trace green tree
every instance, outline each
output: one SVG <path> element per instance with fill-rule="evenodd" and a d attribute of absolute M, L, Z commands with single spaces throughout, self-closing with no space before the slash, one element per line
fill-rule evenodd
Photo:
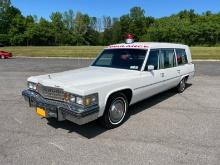
<path fill-rule="evenodd" d="M 43 18 L 40 18 L 39 23 L 36 23 L 30 24 L 25 32 L 26 42 L 27 45 L 54 45 L 55 43 L 54 44 L 55 39 L 54 38 L 54 34 L 52 28 L 52 24 L 50 22 Z"/>
<path fill-rule="evenodd" d="M 84 44 L 89 45 L 89 43 L 90 42 L 86 41 L 86 36 L 88 33 L 90 23 L 90 19 L 88 15 L 85 14 L 85 15 L 80 12 L 77 12 L 76 17 L 74 23 L 74 27 L 73 32 L 76 45 L 82 45 Z"/>
<path fill-rule="evenodd" d="M 0 13 L 1 13 L 8 9 L 11 5 L 11 1 L 9 0 L 1 0 L 0 3 Z"/>
<path fill-rule="evenodd" d="M 140 38 L 140 36 L 144 35 L 145 19 L 145 11 L 139 7 L 135 7 L 131 8 L 130 12 L 129 16 L 130 14 L 130 20 L 129 31 L 133 33 L 134 34 L 135 34 L 137 40 L 141 39 Z"/>
<path fill-rule="evenodd" d="M 131 8 L 128 14 L 124 14 L 119 18 L 112 18 L 104 15 L 102 18 L 91 17 L 78 11 L 75 15 L 71 9 L 63 13 L 57 12 L 52 13 L 49 20 L 42 18 L 38 20 L 36 16 L 23 16 L 18 8 L 12 6 L 10 0 L 0 0 L 0 45 L 101 45 L 107 45 L 120 42 L 123 42 L 125 34 L 132 33 L 136 35 L 136 41 L 152 41 L 167 42 L 184 43 L 190 45 L 205 45 L 210 46 L 220 44 L 220 13 L 212 13 L 211 11 L 207 11 L 201 14 L 197 14 L 194 10 L 185 10 L 167 17 L 156 18 L 145 16 L 145 11 L 140 7 L 135 7 Z"/>
<path fill-rule="evenodd" d="M 120 17 L 121 34 L 126 35 L 128 33 L 133 33 L 133 32 L 129 30 L 133 30 L 129 28 L 129 26 L 131 22 L 131 20 L 129 14 L 127 14 Z"/>
<path fill-rule="evenodd" d="M 63 17 L 62 14 L 59 12 L 53 12 L 50 17 L 51 21 L 52 28 L 51 30 L 53 31 L 55 42 L 54 40 L 55 45 L 60 45 L 64 44 L 64 39 L 65 37 L 63 32 L 65 28 L 64 29 L 63 19 L 62 21 Z"/>
<path fill-rule="evenodd" d="M 65 11 L 63 14 L 63 21 L 64 25 L 67 29 L 72 30 L 74 26 L 74 15 L 75 17 L 73 10 L 67 10 L 69 11 Z"/>
<path fill-rule="evenodd" d="M 104 29 L 108 29 L 111 28 L 112 24 L 112 20 L 110 16 L 103 16 L 103 23 Z"/>
<path fill-rule="evenodd" d="M 91 29 L 96 30 L 94 31 L 98 31 L 98 24 L 97 26 L 98 21 L 97 17 L 90 17 L 90 25 L 89 25 Z"/>
<path fill-rule="evenodd" d="M 10 16 L 11 20 L 9 21 L 11 22 L 8 30 L 8 34 L 10 38 L 10 44 L 13 45 L 24 45 L 25 43 L 25 38 L 24 33 L 26 29 L 26 26 L 25 17 L 21 15 L 21 13 L 18 9 L 11 7 L 10 7 L 12 12 L 11 12 L 12 14 Z M 15 15 L 14 16 L 14 17 L 11 16 Z"/>

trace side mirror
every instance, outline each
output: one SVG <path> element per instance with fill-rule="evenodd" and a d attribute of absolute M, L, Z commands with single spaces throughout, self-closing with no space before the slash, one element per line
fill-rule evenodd
<path fill-rule="evenodd" d="M 148 71 L 153 71 L 154 70 L 154 66 L 152 65 L 148 65 Z"/>

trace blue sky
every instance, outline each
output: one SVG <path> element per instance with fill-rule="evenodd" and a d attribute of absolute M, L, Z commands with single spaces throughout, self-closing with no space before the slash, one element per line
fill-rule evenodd
<path fill-rule="evenodd" d="M 129 12 L 129 9 L 134 6 L 138 6 L 142 7 L 145 11 L 147 16 L 159 17 L 168 16 L 172 14 L 184 9 L 194 9 L 196 12 L 201 13 L 205 11 L 209 10 L 213 12 L 220 12 L 220 0 L 126 0 L 69 0 L 11 0 L 13 5 L 17 7 L 21 10 L 23 15 L 36 15 L 39 17 L 43 16 L 43 17 L 48 19 L 52 12 L 57 11 L 63 12 L 71 8 L 74 12 L 79 11 L 89 14 L 91 16 L 102 17 L 103 15 L 107 16 L 118 17 Z"/>

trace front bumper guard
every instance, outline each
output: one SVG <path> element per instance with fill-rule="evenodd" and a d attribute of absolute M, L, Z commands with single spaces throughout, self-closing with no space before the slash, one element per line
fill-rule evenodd
<path fill-rule="evenodd" d="M 36 92 L 29 89 L 22 91 L 22 95 L 27 102 L 28 102 L 30 107 L 42 107 L 45 109 L 46 113 L 46 118 L 55 118 L 59 121 L 68 120 L 75 123 L 79 125 L 82 125 L 94 120 L 96 120 L 98 117 L 99 111 L 99 107 L 97 106 L 98 105 L 83 109 L 83 112 L 77 112 L 77 109 L 81 108 L 82 110 L 82 107 L 78 107 L 78 106 L 63 102 L 54 100 L 47 99 L 42 97 L 41 95 Z"/>

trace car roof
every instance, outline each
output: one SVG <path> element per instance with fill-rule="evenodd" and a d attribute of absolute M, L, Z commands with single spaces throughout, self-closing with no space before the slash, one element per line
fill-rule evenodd
<path fill-rule="evenodd" d="M 147 49 L 151 48 L 149 49 L 156 48 L 180 48 L 184 49 L 188 47 L 187 45 L 173 43 L 169 43 L 155 42 L 133 42 L 135 43 L 128 44 L 124 43 L 118 44 L 110 45 L 104 49 L 124 49 L 122 48 L 131 49 Z"/>

